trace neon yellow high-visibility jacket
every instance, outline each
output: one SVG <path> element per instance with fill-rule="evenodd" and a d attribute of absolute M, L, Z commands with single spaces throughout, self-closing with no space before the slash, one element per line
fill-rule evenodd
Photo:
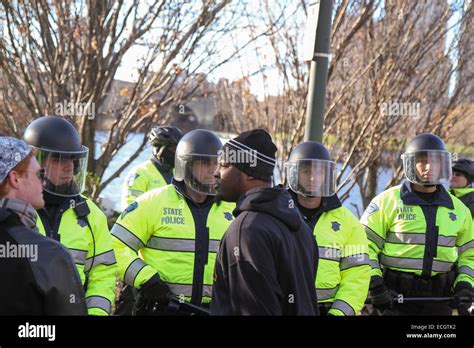
<path fill-rule="evenodd" d="M 72 255 L 79 273 L 82 283 L 85 287 L 85 293 L 89 315 L 110 315 L 115 299 L 115 293 L 117 270 L 117 265 L 112 245 L 112 240 L 105 214 L 90 200 L 81 196 L 73 198 L 65 198 L 56 211 L 55 216 L 48 216 L 48 204 L 38 212 L 39 217 L 37 223 L 40 233 L 59 241 L 68 248 Z M 85 208 L 80 204 L 86 204 L 89 212 L 86 217 L 79 217 L 74 209 L 80 207 Z M 78 212 L 84 212 L 80 208 Z"/>
<path fill-rule="evenodd" d="M 212 197 L 199 206 L 186 197 L 184 183 L 173 181 L 173 184 L 149 191 L 139 197 L 123 212 L 112 229 L 113 244 L 117 259 L 120 277 L 127 284 L 139 288 L 156 273 L 167 285 L 172 293 L 186 300 L 197 304 L 209 303 L 211 299 L 215 259 L 221 239 L 233 219 L 232 211 L 235 207 L 234 203 L 222 202 L 218 205 Z"/>
<path fill-rule="evenodd" d="M 320 214 L 315 214 L 309 221 L 304 217 L 309 227 L 313 230 L 318 245 L 319 255 L 319 260 L 316 281 L 317 298 L 319 303 L 332 303 L 328 314 L 337 315 L 355 315 L 360 312 L 366 299 L 370 281 L 370 267 L 369 263 L 367 238 L 363 227 L 355 216 L 346 208 L 342 206 L 337 196 L 337 195 L 322 198 Z M 296 200 L 296 195 L 290 190 L 290 192 Z"/>
<path fill-rule="evenodd" d="M 456 197 L 462 201 L 469 209 L 471 213 L 471 215 L 474 219 L 474 188 L 451 188 L 450 192 Z"/>
<path fill-rule="evenodd" d="M 123 209 L 127 208 L 135 199 L 144 193 L 153 189 L 161 187 L 170 184 L 173 175 L 172 168 L 166 168 L 159 164 L 157 160 L 154 158 L 138 165 L 131 170 L 128 175 L 122 186 L 122 200 L 121 204 Z"/>
<path fill-rule="evenodd" d="M 453 269 L 454 264 L 457 263 L 458 274 L 454 284 L 460 281 L 464 281 L 474 285 L 474 232 L 471 215 L 467 207 L 458 199 L 447 192 L 442 186 L 438 184 L 438 195 L 435 201 L 429 203 L 423 200 L 413 192 L 410 183 L 406 182 L 383 192 L 374 198 L 363 214 L 361 221 L 365 227 L 369 243 L 369 254 L 372 267 L 371 275 L 382 275 L 380 266 L 395 270 L 413 273 L 425 276 L 433 276 L 440 273 L 445 273 Z"/>

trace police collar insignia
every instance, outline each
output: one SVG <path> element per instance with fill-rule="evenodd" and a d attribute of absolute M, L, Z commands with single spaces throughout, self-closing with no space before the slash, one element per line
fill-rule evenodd
<path fill-rule="evenodd" d="M 457 217 L 455 213 L 451 212 L 449 213 L 449 217 L 452 221 L 456 221 L 457 219 Z"/>
<path fill-rule="evenodd" d="M 233 217 L 231 213 L 229 212 L 224 212 L 224 216 L 228 221 L 232 221 Z"/>

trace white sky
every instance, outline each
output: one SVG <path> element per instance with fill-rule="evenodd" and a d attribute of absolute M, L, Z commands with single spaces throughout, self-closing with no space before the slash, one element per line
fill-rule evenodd
<path fill-rule="evenodd" d="M 249 76 L 252 93 L 256 94 L 261 99 L 264 94 L 263 82 L 260 74 L 250 76 L 260 69 L 256 57 L 256 49 L 259 45 L 260 56 L 264 65 L 273 65 L 271 59 L 273 52 L 272 47 L 263 44 L 264 40 L 263 38 L 246 49 L 240 60 L 237 59 L 220 67 L 210 74 L 208 79 L 213 82 L 217 82 L 221 78 L 226 78 L 231 81 L 240 79 L 244 76 Z M 147 48 L 140 46 L 133 46 L 124 56 L 122 62 L 116 73 L 115 78 L 121 80 L 132 82 L 136 81 L 138 76 L 137 69 L 139 59 L 145 55 Z M 240 45 L 248 41 L 249 35 L 247 31 L 240 31 L 236 33 L 234 38 L 229 38 L 229 42 L 223 42 L 220 48 L 222 53 L 222 58 L 233 53 L 233 47 L 236 43 Z M 280 89 L 279 78 L 277 71 L 273 69 L 268 69 L 265 73 L 267 77 L 267 94 L 273 95 L 277 95 Z M 258 11 L 259 1 L 250 1 L 250 5 L 247 10 L 254 13 Z M 282 3 L 285 1 L 273 0 L 275 3 Z"/>
<path fill-rule="evenodd" d="M 212 73 L 209 77 L 210 81 L 217 82 L 219 78 L 226 78 L 231 81 L 239 79 L 244 76 L 248 76 L 259 70 L 258 60 L 256 58 L 256 47 L 259 46 L 260 56 L 265 58 L 263 63 L 267 65 L 272 65 L 273 49 L 268 46 L 262 46 L 263 40 L 261 40 L 250 48 L 246 50 L 241 59 L 224 65 Z M 137 72 L 138 60 L 145 55 L 146 49 L 141 46 L 133 46 L 124 57 L 120 66 L 117 71 L 115 78 L 121 80 L 133 82 L 138 76 Z M 273 95 L 277 95 L 281 89 L 281 85 L 279 81 L 280 77 L 275 69 L 269 69 L 265 71 L 267 94 Z M 264 95 L 263 81 L 259 73 L 249 78 L 252 93 L 257 95 L 260 100 Z M 240 43 L 248 41 L 248 34 L 245 30 L 236 34 L 235 40 Z M 232 43 L 229 39 L 229 42 L 225 42 L 222 48 L 223 55 L 232 53 Z M 259 1 L 251 1 L 249 11 L 259 11 L 258 7 Z M 452 25 L 456 20 L 459 20 L 459 14 L 455 14 L 450 20 L 448 25 Z M 447 47 L 453 38 L 453 32 L 448 33 Z M 281 4 L 283 0 L 273 0 L 277 4 Z M 451 4 L 454 0 L 447 0 Z M 452 57 L 455 63 L 456 56 Z M 307 23 L 302 23 L 303 27 Z"/>

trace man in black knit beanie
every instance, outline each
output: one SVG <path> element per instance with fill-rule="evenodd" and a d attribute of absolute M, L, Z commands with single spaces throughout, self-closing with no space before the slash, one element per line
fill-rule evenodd
<path fill-rule="evenodd" d="M 244 133 L 226 143 L 220 152 L 219 167 L 215 174 L 218 197 L 224 201 L 237 202 L 237 206 L 233 213 L 236 218 L 229 227 L 221 242 L 219 252 L 216 260 L 212 301 L 211 306 L 211 315 L 314 315 L 318 313 L 315 285 L 315 280 L 318 256 L 316 243 L 313 235 L 302 219 L 292 198 L 284 188 L 271 186 L 277 148 L 268 133 L 262 129 L 255 129 Z"/>

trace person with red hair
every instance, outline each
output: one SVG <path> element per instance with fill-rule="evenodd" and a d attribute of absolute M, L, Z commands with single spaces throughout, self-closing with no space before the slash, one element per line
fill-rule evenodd
<path fill-rule="evenodd" d="M 87 315 L 87 309 L 80 279 L 68 250 L 59 243 L 39 234 L 36 226 L 37 214 L 35 209 L 41 209 L 44 205 L 42 193 L 44 182 L 44 171 L 40 167 L 34 155 L 32 148 L 23 141 L 15 138 L 1 136 L 0 141 L 0 273 L 4 279 L 9 279 L 0 286 L 0 315 Z"/>

